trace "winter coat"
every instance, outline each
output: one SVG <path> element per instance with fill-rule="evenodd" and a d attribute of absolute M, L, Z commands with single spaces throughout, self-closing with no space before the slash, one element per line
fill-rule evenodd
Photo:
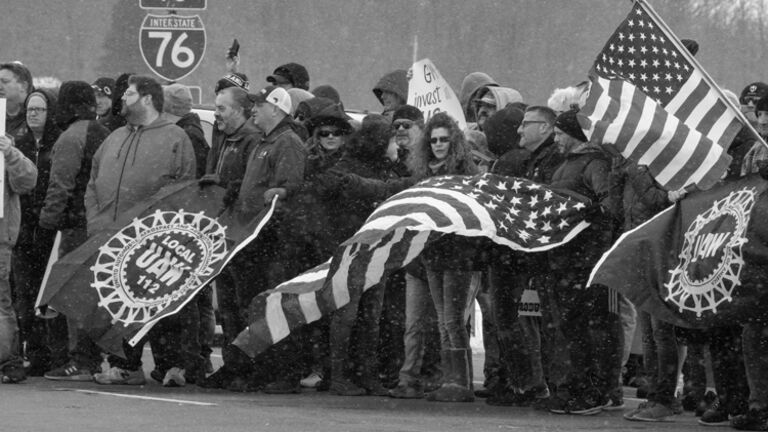
<path fill-rule="evenodd" d="M 29 193 L 33 190 L 36 184 L 37 176 L 37 170 L 33 162 L 24 156 L 21 151 L 13 146 L 5 157 L 4 207 L 3 217 L 0 220 L 0 245 L 10 248 L 15 244 L 18 236 L 21 219 L 21 211 L 19 195 Z"/>
<path fill-rule="evenodd" d="M 668 199 L 668 193 L 655 180 L 646 167 L 641 167 L 631 161 L 626 161 L 621 170 L 623 187 L 623 204 L 624 220 L 623 227 L 625 231 L 633 229 L 646 221 L 671 204 Z"/>
<path fill-rule="evenodd" d="M 161 115 L 149 125 L 136 127 L 129 125 L 117 129 L 107 137 L 94 156 L 90 178 L 86 191 L 85 202 L 88 224 L 89 236 L 114 222 L 119 214 L 153 195 L 164 186 L 178 181 L 192 179 L 196 172 L 194 151 L 190 139 L 184 131 Z"/>
<path fill-rule="evenodd" d="M 373 88 L 373 92 L 378 100 L 383 104 L 382 93 L 386 91 L 393 93 L 402 99 L 403 103 L 408 100 L 408 86 L 407 71 L 401 69 L 390 72 L 383 76 Z"/>
<path fill-rule="evenodd" d="M 248 118 L 241 126 L 230 135 L 226 135 L 216 128 L 213 132 L 212 145 L 207 157 L 206 174 L 215 174 L 219 176 L 220 185 L 227 187 L 231 181 L 242 181 L 251 152 L 262 139 L 263 134 Z"/>
<path fill-rule="evenodd" d="M 180 118 L 175 124 L 183 129 L 189 137 L 192 144 L 196 163 L 196 169 L 195 178 L 200 178 L 205 174 L 206 168 L 206 164 L 209 150 L 209 146 L 206 140 L 198 114 L 191 111 Z"/>
<path fill-rule="evenodd" d="M 554 173 L 550 187 L 555 190 L 588 201 L 586 206 L 592 210 L 587 220 L 592 224 L 571 241 L 549 252 L 550 267 L 554 269 L 562 269 L 566 268 L 586 270 L 591 269 L 600 257 L 610 246 L 613 240 L 615 221 L 620 218 L 620 191 L 617 191 L 611 172 L 611 160 L 601 149 L 585 144 L 566 155 L 564 161 Z"/>
<path fill-rule="evenodd" d="M 285 188 L 288 195 L 287 199 L 300 188 L 303 180 L 306 160 L 306 153 L 301 140 L 294 130 L 293 120 L 286 116 L 276 127 L 260 140 L 251 152 L 243 178 L 236 208 L 241 217 L 249 219 L 257 215 L 264 207 L 263 195 L 268 189 L 277 188 Z"/>
<path fill-rule="evenodd" d="M 52 230 L 59 230 L 77 228 L 85 229 L 87 225 L 85 205 L 85 193 L 90 177 L 93 157 L 99 147 L 109 134 L 109 130 L 96 120 L 79 120 L 70 125 L 61 135 L 53 147 L 50 180 L 40 218 L 40 226 Z"/>
<path fill-rule="evenodd" d="M 31 130 L 27 128 L 27 132 L 22 139 L 16 142 L 16 147 L 29 159 L 35 164 L 38 172 L 36 185 L 34 190 L 28 194 L 20 195 L 20 201 L 22 214 L 20 230 L 33 230 L 38 224 L 39 216 L 45 200 L 48 187 L 51 167 L 51 153 L 55 143 L 63 131 L 55 123 L 56 113 L 55 109 L 57 101 L 55 95 L 47 89 L 40 89 L 33 92 L 33 94 L 42 96 L 46 101 L 48 108 L 42 139 L 38 144 Z"/>

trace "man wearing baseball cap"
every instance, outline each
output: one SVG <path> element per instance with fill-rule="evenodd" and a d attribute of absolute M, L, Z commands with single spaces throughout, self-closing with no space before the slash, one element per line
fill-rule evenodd
<path fill-rule="evenodd" d="M 100 119 L 110 115 L 112 108 L 112 94 L 114 93 L 115 83 L 114 79 L 107 77 L 100 77 L 92 85 L 96 98 L 97 105 L 96 110 L 97 119 Z"/>
<path fill-rule="evenodd" d="M 758 100 L 759 100 L 768 94 L 768 84 L 761 82 L 755 82 L 746 86 L 742 91 L 739 98 L 739 103 L 740 101 L 742 111 L 745 115 L 754 125 L 757 121 L 755 109 Z"/>
<path fill-rule="evenodd" d="M 276 197 L 281 201 L 288 199 L 299 187 L 303 180 L 306 156 L 302 141 L 293 129 L 299 126 L 290 118 L 291 99 L 286 89 L 275 86 L 269 86 L 256 93 L 248 94 L 248 100 L 253 103 L 251 120 L 265 135 L 251 151 L 239 191 L 233 190 L 232 183 L 228 189 L 228 199 L 235 217 L 245 221 L 255 218 Z M 277 211 L 259 235 L 258 246 L 249 245 L 234 258 L 230 265 L 241 308 L 247 308 L 253 298 L 260 293 L 274 287 L 298 274 L 295 262 L 288 262 L 286 257 L 290 255 L 280 244 L 284 225 L 281 221 L 283 214 Z M 298 383 L 303 371 L 286 366 L 282 372 L 288 381 Z M 231 353 L 236 357 L 245 355 L 236 346 L 228 345 L 224 352 Z M 284 389 L 279 380 L 275 393 L 293 392 L 295 388 Z M 230 363 L 231 354 L 225 354 L 225 364 Z M 267 386 L 264 392 L 270 392 L 271 387 Z"/>
<path fill-rule="evenodd" d="M 268 76 L 266 80 L 271 84 L 277 86 L 287 89 L 292 88 L 299 88 L 309 91 L 309 75 L 307 69 L 302 65 L 295 63 L 289 63 L 280 66 L 275 69 L 272 75 Z"/>

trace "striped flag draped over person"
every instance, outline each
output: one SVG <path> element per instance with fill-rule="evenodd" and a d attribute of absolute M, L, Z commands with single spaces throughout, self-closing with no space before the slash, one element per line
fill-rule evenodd
<path fill-rule="evenodd" d="M 582 202 L 527 180 L 490 174 L 478 176 L 447 176 L 431 178 L 388 199 L 375 210 L 355 235 L 340 245 L 332 260 L 258 296 L 250 306 L 251 323 L 233 343 L 250 356 L 254 356 L 286 337 L 298 327 L 314 321 L 353 301 L 357 301 L 364 291 L 384 280 L 388 274 L 405 266 L 419 255 L 429 243 L 448 233 L 471 237 L 484 237 L 495 243 L 525 252 L 546 251 L 569 241 L 590 224 L 584 220 L 591 209 Z"/>
<path fill-rule="evenodd" d="M 694 183 L 702 190 L 711 187 L 726 171 L 731 157 L 726 153 L 730 144 L 742 127 L 750 125 L 738 109 L 727 100 L 720 89 L 650 6 L 641 0 L 637 0 L 627 18 L 623 20 L 597 57 L 590 75 L 592 84 L 589 95 L 581 112 L 585 133 L 592 141 L 613 144 L 624 157 L 646 166 L 661 185 L 670 190 L 676 190 Z"/>

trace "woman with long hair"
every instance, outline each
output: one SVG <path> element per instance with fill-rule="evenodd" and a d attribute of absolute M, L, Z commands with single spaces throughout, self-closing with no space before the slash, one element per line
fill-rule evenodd
<path fill-rule="evenodd" d="M 466 325 L 469 311 L 479 286 L 482 263 L 477 257 L 479 249 L 474 239 L 448 234 L 426 247 L 421 256 L 427 278 L 427 284 L 436 310 L 440 337 L 443 378 L 440 388 L 428 394 L 427 399 L 433 401 L 468 402 L 475 400 L 471 384 L 471 353 Z M 422 138 L 412 152 L 408 164 L 412 173 L 419 178 L 447 175 L 474 175 L 480 172 L 473 161 L 463 133 L 456 122 L 446 113 L 437 113 L 427 122 Z"/>

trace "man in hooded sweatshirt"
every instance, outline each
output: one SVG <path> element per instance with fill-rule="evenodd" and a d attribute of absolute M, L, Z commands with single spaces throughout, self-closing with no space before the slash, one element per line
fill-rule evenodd
<path fill-rule="evenodd" d="M 475 102 L 476 122 L 476 128 L 482 131 L 484 130 L 484 125 L 488 118 L 511 103 L 523 103 L 523 97 L 517 90 L 507 87 L 487 86 L 477 91 L 477 98 Z"/>
<path fill-rule="evenodd" d="M 374 87 L 373 92 L 377 98 L 381 103 L 383 108 L 382 115 L 390 119 L 396 109 L 407 103 L 408 93 L 408 79 L 406 70 L 399 69 L 388 73 L 382 77 Z"/>
<path fill-rule="evenodd" d="M 485 73 L 481 72 L 472 72 L 463 79 L 460 91 L 459 98 L 462 108 L 464 112 L 466 121 L 471 123 L 476 122 L 475 101 L 476 100 L 478 91 L 486 87 L 493 86 L 498 87 L 499 85 L 492 77 Z"/>
<path fill-rule="evenodd" d="M 93 91 L 88 83 L 81 81 L 69 81 L 62 84 L 59 93 L 56 121 L 64 131 L 54 145 L 52 151 L 49 184 L 40 216 L 39 226 L 43 229 L 52 232 L 61 231 L 62 237 L 58 256 L 64 256 L 87 240 L 84 196 L 90 173 L 93 156 L 103 141 L 109 134 L 109 130 L 96 119 L 96 99 Z M 67 364 L 44 373 L 45 378 L 53 380 L 82 381 L 92 381 L 94 372 L 100 368 L 101 358 L 101 351 L 85 333 L 77 328 L 74 322 L 68 320 L 70 343 Z"/>
<path fill-rule="evenodd" d="M 110 134 L 95 154 L 85 197 L 88 234 L 93 234 L 115 222 L 120 214 L 153 195 L 168 184 L 194 178 L 196 170 L 194 150 L 190 140 L 184 130 L 170 122 L 162 113 L 164 97 L 162 86 L 151 77 L 136 75 L 129 77 L 128 88 L 124 94 L 122 111 L 128 123 Z M 105 372 L 94 376 L 95 381 L 102 384 L 119 384 L 140 385 L 145 382 L 141 360 L 143 343 L 132 347 L 124 342 L 124 349 L 127 359 L 111 356 L 109 360 L 111 367 Z M 162 382 L 167 386 L 181 386 L 185 384 L 185 372 L 191 368 L 199 368 L 199 346 L 196 353 L 181 353 L 184 358 L 179 359 L 173 367 L 169 368 Z M 189 324 L 185 330 L 197 336 L 198 329 Z M 170 339 L 179 335 L 168 335 Z"/>

